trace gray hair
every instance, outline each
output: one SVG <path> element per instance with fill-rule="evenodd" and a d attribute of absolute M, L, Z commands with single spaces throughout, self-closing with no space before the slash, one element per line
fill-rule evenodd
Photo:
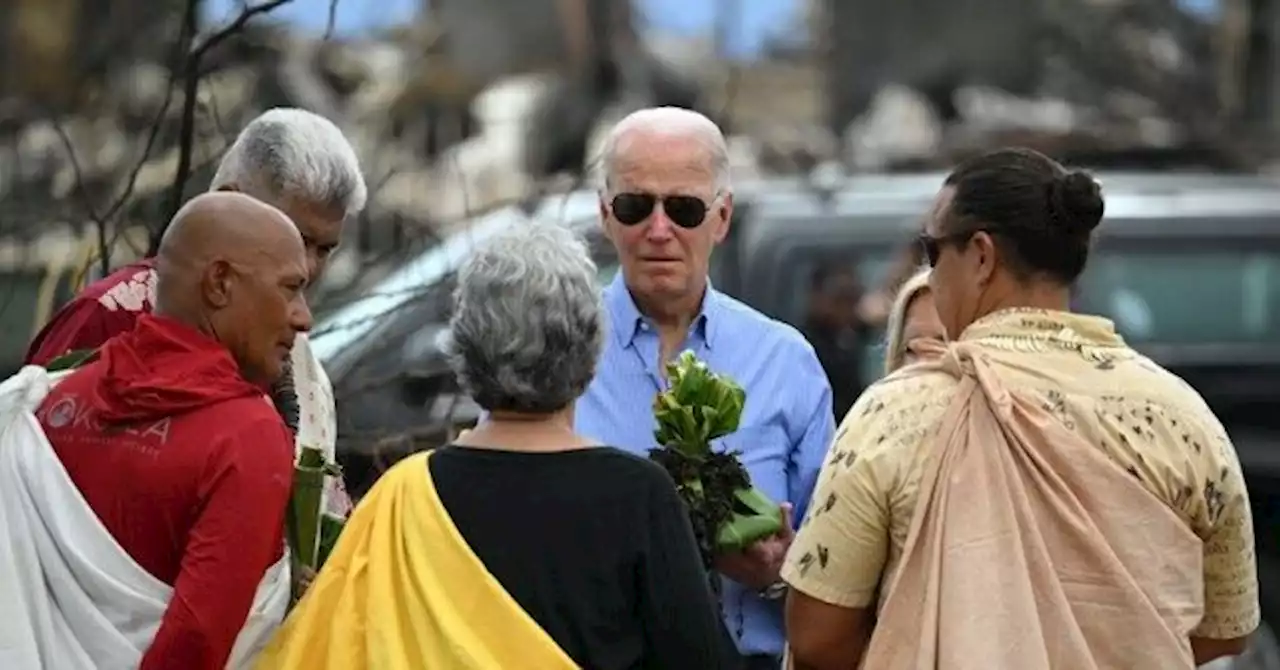
<path fill-rule="evenodd" d="M 593 377 L 603 341 L 604 323 L 601 293 L 597 283 L 597 270 L 585 244 L 570 230 L 556 223 L 524 225 L 498 235 L 469 257 L 459 271 L 446 350 L 461 387 L 485 410 L 551 414 L 570 405 L 584 392 Z"/>
<path fill-rule="evenodd" d="M 304 110 L 292 108 L 275 108 L 262 113 L 245 127 L 222 159 L 211 184 L 211 191 L 233 186 L 249 195 L 274 203 L 290 197 L 349 215 L 359 213 L 367 202 L 367 189 L 355 152 L 337 126 L 323 117 Z"/>
<path fill-rule="evenodd" d="M 659 107 L 639 110 L 627 116 L 614 126 L 605 141 L 600 157 L 601 165 L 601 191 L 608 192 L 614 182 L 614 171 L 621 139 L 630 133 L 638 131 L 699 139 L 707 148 L 714 177 L 714 189 L 718 193 L 731 191 L 730 161 L 726 139 L 718 126 L 706 116 L 691 110 L 674 107 Z"/>
<path fill-rule="evenodd" d="M 905 282 L 899 289 L 887 317 L 886 332 L 885 375 L 891 374 L 903 365 L 906 357 L 906 344 L 903 337 L 907 313 L 914 300 L 928 290 L 930 270 L 926 268 L 919 271 Z"/>

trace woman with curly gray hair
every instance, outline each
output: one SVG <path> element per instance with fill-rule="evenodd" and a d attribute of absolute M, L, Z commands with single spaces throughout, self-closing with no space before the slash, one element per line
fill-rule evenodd
<path fill-rule="evenodd" d="M 469 258 L 459 272 L 448 350 L 461 385 L 487 413 L 487 419 L 446 447 L 401 461 L 381 478 L 355 512 L 337 548 L 289 624 L 290 653 L 273 652 L 278 667 L 363 668 L 370 657 L 406 659 L 403 666 L 473 670 L 508 668 L 627 670 L 647 668 L 713 670 L 726 666 L 723 636 L 686 512 L 668 474 L 654 463 L 581 437 L 573 431 L 573 405 L 594 377 L 605 324 L 596 269 L 584 244 L 565 227 L 537 225 L 502 233 Z M 362 613 L 353 621 L 334 623 L 354 609 Z M 401 632 L 398 624 L 420 622 Z"/>

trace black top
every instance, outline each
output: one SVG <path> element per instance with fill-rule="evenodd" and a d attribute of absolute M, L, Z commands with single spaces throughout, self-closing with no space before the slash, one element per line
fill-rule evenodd
<path fill-rule="evenodd" d="M 653 462 L 612 448 L 602 447 L 551 453 L 529 453 L 450 446 L 434 452 L 428 464 L 441 501 L 468 545 L 508 593 L 585 670 L 716 670 L 729 667 L 722 630 L 685 509 L 668 474 Z"/>

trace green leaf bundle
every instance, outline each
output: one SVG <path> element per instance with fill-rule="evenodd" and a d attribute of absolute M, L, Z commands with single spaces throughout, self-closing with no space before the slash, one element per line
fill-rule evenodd
<path fill-rule="evenodd" d="M 326 476 L 341 476 L 341 472 L 335 464 L 326 462 L 323 452 L 317 447 L 302 446 L 295 464 L 292 489 L 286 516 L 286 538 L 289 545 L 294 565 L 319 570 L 341 531 L 342 521 L 324 514 L 321 507 Z M 295 569 L 295 591 L 298 573 Z"/>
<path fill-rule="evenodd" d="M 666 365 L 668 388 L 655 396 L 654 409 L 657 426 L 654 437 L 660 446 L 650 451 L 650 458 L 664 467 L 673 478 L 686 504 L 707 565 L 719 553 L 742 550 L 757 541 L 781 531 L 783 518 L 780 507 L 752 485 L 749 477 L 736 454 L 713 450 L 712 442 L 738 430 L 746 399 L 744 390 L 730 378 L 715 373 L 691 351 L 687 351 Z"/>
<path fill-rule="evenodd" d="M 81 349 L 77 350 L 71 350 L 51 360 L 44 368 L 51 373 L 75 369 L 92 362 L 97 359 L 99 353 L 97 349 Z"/>

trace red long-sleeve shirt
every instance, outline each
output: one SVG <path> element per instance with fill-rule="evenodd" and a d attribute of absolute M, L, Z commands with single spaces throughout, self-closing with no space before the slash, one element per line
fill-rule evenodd
<path fill-rule="evenodd" d="M 185 325 L 144 315 L 135 330 L 103 346 L 101 359 L 72 374 L 55 387 L 37 413 L 42 426 L 75 485 L 117 542 L 140 566 L 175 589 L 158 631 L 142 660 L 140 670 L 219 670 L 224 667 L 265 571 L 282 556 L 284 514 L 292 481 L 293 439 L 261 390 L 240 377 L 230 355 L 217 343 Z"/>

